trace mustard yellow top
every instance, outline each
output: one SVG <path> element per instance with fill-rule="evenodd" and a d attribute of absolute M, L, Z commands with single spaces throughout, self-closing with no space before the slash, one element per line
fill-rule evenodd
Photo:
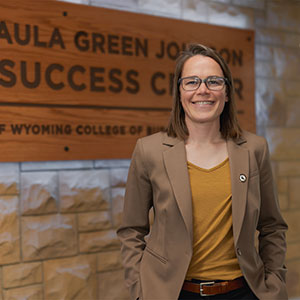
<path fill-rule="evenodd" d="M 210 169 L 204 169 L 188 162 L 188 168 L 192 193 L 193 215 L 193 255 L 187 272 L 186 279 L 215 280 L 229 280 L 234 279 L 242 275 L 234 249 L 232 222 L 231 188 L 229 158 L 218 165 Z"/>

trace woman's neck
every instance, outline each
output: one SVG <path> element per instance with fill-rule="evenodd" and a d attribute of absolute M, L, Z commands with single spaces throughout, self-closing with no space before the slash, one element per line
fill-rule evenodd
<path fill-rule="evenodd" d="M 217 143 L 224 142 L 224 140 L 221 134 L 220 129 L 219 122 L 212 122 L 210 123 L 193 123 L 191 124 L 187 123 L 187 127 L 189 132 L 189 135 L 186 141 L 186 144 L 195 144 L 193 145 L 200 144 L 213 144 Z"/>

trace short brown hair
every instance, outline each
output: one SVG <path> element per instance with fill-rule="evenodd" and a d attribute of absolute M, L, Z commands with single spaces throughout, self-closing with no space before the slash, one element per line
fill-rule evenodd
<path fill-rule="evenodd" d="M 177 137 L 183 140 L 185 140 L 189 135 L 188 129 L 185 122 L 185 113 L 180 100 L 180 93 L 178 81 L 180 79 L 184 64 L 190 58 L 196 55 L 201 55 L 209 57 L 213 59 L 218 63 L 222 70 L 225 78 L 227 79 L 226 90 L 228 100 L 225 105 L 220 117 L 220 130 L 223 138 L 227 139 L 230 138 L 236 139 L 240 137 L 242 132 L 241 128 L 238 123 L 234 98 L 234 92 L 232 76 L 229 67 L 219 53 L 213 49 L 200 44 L 191 44 L 178 56 L 176 63 L 173 84 L 173 105 L 169 123 L 166 130 L 168 135 L 173 137 Z"/>

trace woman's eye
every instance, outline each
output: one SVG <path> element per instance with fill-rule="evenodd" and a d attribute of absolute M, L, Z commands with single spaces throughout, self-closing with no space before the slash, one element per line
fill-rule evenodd
<path fill-rule="evenodd" d="M 186 85 L 193 85 L 197 84 L 197 81 L 195 80 L 190 80 L 186 82 Z"/>
<path fill-rule="evenodd" d="M 209 81 L 208 79 L 208 84 L 211 85 L 222 85 L 223 81 L 222 83 L 222 80 L 214 79 L 210 79 Z"/>
<path fill-rule="evenodd" d="M 214 80 L 211 80 L 210 79 L 209 84 L 218 84 L 218 81 Z"/>

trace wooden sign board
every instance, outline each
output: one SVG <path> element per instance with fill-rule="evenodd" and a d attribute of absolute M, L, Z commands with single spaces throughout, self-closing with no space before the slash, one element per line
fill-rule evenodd
<path fill-rule="evenodd" d="M 136 139 L 160 130 L 165 127 L 169 118 L 172 100 L 171 93 L 173 72 L 177 55 L 189 42 L 197 42 L 216 48 L 228 63 L 233 73 L 239 117 L 242 127 L 255 132 L 254 85 L 254 32 L 250 30 L 243 30 L 131 13 L 54 1 L 26 0 L 11 0 L 0 3 L 0 47 L 1 51 L 0 64 L 0 153 L 1 161 L 21 161 L 130 158 Z"/>

